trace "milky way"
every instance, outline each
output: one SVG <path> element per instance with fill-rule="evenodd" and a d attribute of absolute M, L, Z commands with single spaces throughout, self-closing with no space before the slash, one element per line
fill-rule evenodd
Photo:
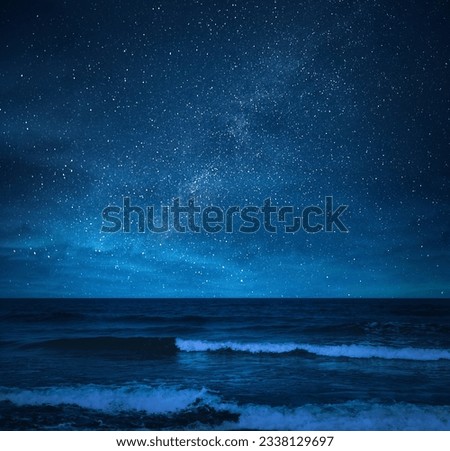
<path fill-rule="evenodd" d="M 1 218 L 0 223 L 0 283 L 2 296 L 197 297 L 450 297 L 449 108 L 449 28 L 447 2 L 333 1 L 138 1 L 47 1 L 2 3 L 0 17 Z M 344 218 L 349 231 L 345 233 L 218 233 L 101 233 L 103 207 L 121 203 L 124 195 L 140 206 L 168 204 L 175 198 L 194 198 L 200 206 L 261 205 L 268 196 L 278 205 L 319 205 L 327 195 L 348 206 Z"/>

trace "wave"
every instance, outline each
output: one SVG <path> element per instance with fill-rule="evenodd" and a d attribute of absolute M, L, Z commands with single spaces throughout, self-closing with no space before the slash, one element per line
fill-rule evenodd
<path fill-rule="evenodd" d="M 0 387 L 0 401 L 14 403 L 16 410 L 22 408 L 29 413 L 34 408 L 45 410 L 50 416 L 36 415 L 40 420 L 48 423 L 33 426 L 38 428 L 55 427 L 51 423 L 56 408 L 61 407 L 60 414 L 70 416 L 61 428 L 80 428 L 76 415 L 84 420 L 89 416 L 106 423 L 102 426 L 108 427 L 108 421 L 118 428 L 127 428 L 127 423 L 111 422 L 112 416 L 139 424 L 146 428 L 195 429 L 246 430 L 450 430 L 450 421 L 448 414 L 450 406 L 435 406 L 400 403 L 385 404 L 365 401 L 351 401 L 335 404 L 309 404 L 293 408 L 248 404 L 240 405 L 236 403 L 224 401 L 220 396 L 205 389 L 188 389 L 176 387 L 156 387 L 136 384 L 119 387 L 115 386 L 87 385 L 82 386 L 38 388 L 31 390 Z M 22 423 L 24 427 L 30 427 L 30 423 Z M 83 409 L 77 414 L 74 408 Z M 48 406 L 54 406 L 54 410 L 48 410 Z M 83 427 L 88 428 L 85 421 Z M 57 419 L 61 422 L 61 415 Z"/>
<path fill-rule="evenodd" d="M 400 403 L 386 404 L 357 401 L 350 401 L 345 403 L 322 405 L 306 405 L 295 409 L 277 408 L 266 406 L 247 406 L 242 409 L 238 424 L 238 429 L 259 430 L 372 430 L 376 431 L 385 430 L 450 430 L 450 422 L 448 416 L 449 406 L 429 406 Z M 233 429 L 233 424 L 224 424 L 224 428 Z"/>
<path fill-rule="evenodd" d="M 371 358 L 433 361 L 443 359 L 450 360 L 450 351 L 438 349 L 414 348 L 399 348 L 380 346 L 358 345 L 354 344 L 348 345 L 321 345 L 289 343 L 241 343 L 229 341 L 225 342 L 216 342 L 200 340 L 190 340 L 176 339 L 176 346 L 181 350 L 186 352 L 227 351 L 245 352 L 256 354 L 260 353 L 279 354 L 300 352 L 318 356 L 356 358 Z"/>
<path fill-rule="evenodd" d="M 145 385 L 133 384 L 121 387 L 92 385 L 69 387 L 59 387 L 39 388 L 31 390 L 22 390 L 14 388 L 0 388 L 0 399 L 11 402 L 19 406 L 30 405 L 75 405 L 83 408 L 97 410 L 110 413 L 117 413 L 130 410 L 143 411 L 149 414 L 169 413 L 185 409 L 192 404 L 206 398 L 207 390 L 182 389 L 159 387 L 154 388 Z"/>
<path fill-rule="evenodd" d="M 143 315 L 139 315 L 126 315 L 113 317 L 108 319 L 109 321 L 120 322 L 140 323 L 159 324 L 171 324 L 176 325 L 180 324 L 184 325 L 189 324 L 199 325 L 208 324 L 211 322 L 211 318 L 203 316 L 197 315 L 169 316 Z"/>
<path fill-rule="evenodd" d="M 38 348 L 66 352 L 78 352 L 84 354 L 117 355 L 123 355 L 128 358 L 139 357 L 151 358 L 172 356 L 180 352 L 239 352 L 243 353 L 277 355 L 284 354 L 294 354 L 312 358 L 319 356 L 323 357 L 364 359 L 377 358 L 382 359 L 427 361 L 450 360 L 450 350 L 440 349 L 405 347 L 391 347 L 356 344 L 322 345 L 290 342 L 284 343 L 275 343 L 253 342 L 243 343 L 232 341 L 222 341 L 190 340 L 172 337 L 123 337 L 101 336 L 99 337 L 83 337 L 55 339 L 24 345 L 23 348 Z"/>

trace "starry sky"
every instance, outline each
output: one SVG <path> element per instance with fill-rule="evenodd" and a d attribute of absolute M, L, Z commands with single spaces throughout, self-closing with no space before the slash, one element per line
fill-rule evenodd
<path fill-rule="evenodd" d="M 449 100 L 449 11 L 447 1 L 235 0 L 139 0 L 119 1 L 7 0 L 0 6 L 0 187 L 0 296 L 14 297 L 450 297 Z M 349 206 L 343 217 L 349 233 L 224 233 L 101 233 L 103 207 L 121 203 L 124 195 L 140 206 L 169 204 L 173 198 L 194 198 L 200 206 L 260 205 L 269 196 L 276 205 L 322 205 L 325 195 Z"/>

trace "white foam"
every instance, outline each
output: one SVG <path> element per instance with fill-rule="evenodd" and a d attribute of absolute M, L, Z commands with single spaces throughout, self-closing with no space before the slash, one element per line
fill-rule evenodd
<path fill-rule="evenodd" d="M 438 349 L 414 348 L 399 348 L 380 346 L 356 345 L 357 344 L 343 345 L 322 345 L 287 343 L 241 343 L 229 341 L 221 342 L 216 342 L 201 340 L 190 340 L 176 339 L 176 345 L 181 351 L 190 352 L 200 352 L 226 350 L 254 353 L 273 353 L 278 354 L 287 353 L 295 351 L 306 351 L 310 353 L 323 356 L 357 358 L 371 358 L 394 359 L 432 361 L 442 359 L 450 360 L 450 351 Z"/>
<path fill-rule="evenodd" d="M 61 387 L 39 388 L 31 390 L 10 389 L 4 387 L 0 388 L 0 399 L 10 401 L 18 405 L 52 405 L 71 404 L 85 408 L 114 413 L 114 412 L 131 410 L 142 411 L 152 414 L 173 412 L 184 409 L 197 400 L 208 397 L 206 390 L 180 389 L 165 387 L 151 387 L 143 385 L 132 385 L 121 387 L 114 387 L 94 385 L 85 385 L 74 387 Z"/>
<path fill-rule="evenodd" d="M 350 402 L 331 405 L 307 405 L 293 409 L 264 406 L 243 406 L 240 412 L 240 418 L 238 423 L 229 423 L 222 425 L 224 429 L 276 430 L 450 430 L 449 406 L 421 406 L 403 403 L 389 404 L 390 405 L 357 401 Z"/>
<path fill-rule="evenodd" d="M 301 349 L 299 346 L 293 343 L 282 343 L 278 344 L 274 343 L 239 343 L 230 341 L 222 342 L 215 342 L 199 340 L 190 340 L 176 339 L 176 346 L 182 351 L 192 352 L 209 351 L 227 350 L 227 349 L 235 351 L 255 353 L 286 353 Z"/>

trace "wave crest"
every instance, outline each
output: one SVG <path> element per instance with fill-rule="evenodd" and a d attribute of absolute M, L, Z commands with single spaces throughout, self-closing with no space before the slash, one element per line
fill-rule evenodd
<path fill-rule="evenodd" d="M 90 385 L 85 386 L 40 388 L 29 390 L 24 390 L 4 387 L 0 389 L 0 399 L 22 406 L 27 405 L 56 405 L 68 404 L 90 409 L 111 413 L 117 413 L 123 411 L 143 411 L 149 414 L 170 413 L 185 409 L 190 405 L 207 398 L 207 392 L 204 388 L 200 390 L 190 389 L 178 389 L 166 387 L 151 387 L 144 385 L 129 385 L 121 387 Z"/>
<path fill-rule="evenodd" d="M 224 350 L 240 352 L 280 354 L 298 352 L 308 353 L 314 355 L 332 357 L 361 358 L 370 358 L 393 359 L 431 361 L 442 359 L 450 360 L 450 351 L 437 349 L 413 348 L 399 348 L 380 346 L 356 345 L 357 344 L 345 345 L 322 345 L 287 343 L 241 343 L 229 341 L 223 342 L 216 342 L 200 340 L 190 340 L 176 339 L 176 345 L 181 351 L 190 352 L 195 352 L 218 351 Z"/>

